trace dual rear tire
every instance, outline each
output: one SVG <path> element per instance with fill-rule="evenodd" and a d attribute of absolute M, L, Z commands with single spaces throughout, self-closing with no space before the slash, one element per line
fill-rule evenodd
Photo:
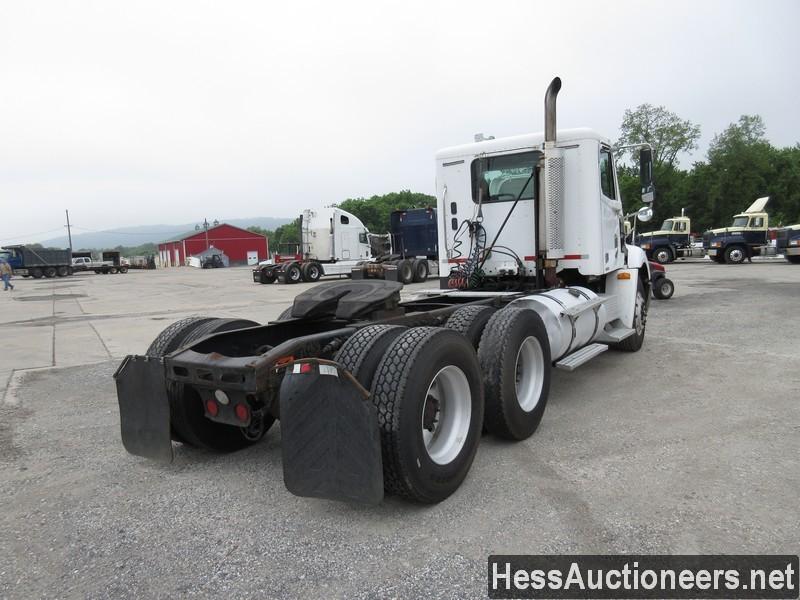
<path fill-rule="evenodd" d="M 238 427 L 212 421 L 206 417 L 203 402 L 197 390 L 181 383 L 172 383 L 167 387 L 170 409 L 171 436 L 173 440 L 195 447 L 218 452 L 230 452 L 242 449 L 259 441 L 274 422 L 274 417 L 267 413 L 254 420 L 248 428 Z M 230 319 L 203 317 L 189 317 L 172 324 L 158 335 L 147 350 L 146 355 L 161 358 L 181 348 L 186 347 L 211 334 L 259 325 L 252 321 L 240 319 Z"/>
<path fill-rule="evenodd" d="M 521 440 L 531 436 L 540 423 L 549 392 L 550 368 L 549 342 L 541 319 L 534 311 L 509 307 L 500 311 L 487 306 L 467 306 L 455 311 L 444 328 L 426 327 L 408 328 L 388 325 L 372 325 L 359 330 L 345 342 L 335 358 L 368 390 L 377 409 L 386 492 L 422 503 L 435 503 L 445 499 L 461 485 L 473 462 L 484 423 L 490 432 L 506 439 Z"/>
<path fill-rule="evenodd" d="M 472 464 L 480 439 L 484 403 L 479 364 L 474 349 L 465 337 L 452 330 L 430 327 L 407 328 L 377 325 L 362 329 L 349 339 L 337 354 L 337 360 L 353 373 L 362 385 L 369 384 L 370 394 L 377 410 L 380 433 L 385 490 L 389 493 L 422 503 L 436 503 L 448 497 L 461 485 Z"/>

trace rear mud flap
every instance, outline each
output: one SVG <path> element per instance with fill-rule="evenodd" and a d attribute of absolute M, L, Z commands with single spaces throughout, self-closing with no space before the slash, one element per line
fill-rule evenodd
<path fill-rule="evenodd" d="M 156 358 L 137 356 L 128 356 L 114 375 L 120 412 L 122 442 L 126 450 L 132 454 L 164 462 L 172 462 L 173 452 L 170 434 L 170 412 L 165 379 L 163 362 Z"/>
<path fill-rule="evenodd" d="M 383 480 L 380 439 L 376 410 L 365 391 L 347 371 L 337 364 L 326 361 L 308 361 L 289 365 L 283 379 L 280 391 L 280 410 L 284 481 L 288 490 L 295 495 L 371 504 L 378 504 L 383 498 Z"/>

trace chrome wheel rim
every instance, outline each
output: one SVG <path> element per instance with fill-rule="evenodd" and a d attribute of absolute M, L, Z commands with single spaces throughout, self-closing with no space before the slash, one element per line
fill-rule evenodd
<path fill-rule="evenodd" d="M 427 390 L 422 409 L 421 425 L 423 442 L 428 455 L 433 462 L 440 465 L 447 465 L 456 458 L 464 446 L 469 432 L 472 405 L 470 387 L 466 376 L 460 368 L 452 364 L 441 369 L 433 378 Z"/>
<path fill-rule="evenodd" d="M 736 262 L 740 262 L 743 258 L 743 252 L 739 249 L 735 249 L 731 251 L 729 255 L 732 261 Z"/>
<path fill-rule="evenodd" d="M 658 262 L 662 263 L 666 263 L 667 262 L 669 258 L 669 254 L 664 250 L 657 252 L 657 257 Z"/>
<path fill-rule="evenodd" d="M 517 400 L 523 411 L 530 412 L 539 404 L 544 378 L 544 356 L 541 345 L 537 338 L 530 336 L 524 339 L 517 353 L 515 368 L 515 388 Z"/>

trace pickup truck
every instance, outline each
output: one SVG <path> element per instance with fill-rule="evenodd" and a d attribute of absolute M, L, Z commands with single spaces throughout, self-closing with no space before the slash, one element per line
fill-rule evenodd
<path fill-rule="evenodd" d="M 128 269 L 128 265 L 124 264 L 116 263 L 112 260 L 95 261 L 90 257 L 83 256 L 72 259 L 72 268 L 75 272 L 84 271 L 93 271 L 97 274 L 108 274 L 127 273 Z"/>

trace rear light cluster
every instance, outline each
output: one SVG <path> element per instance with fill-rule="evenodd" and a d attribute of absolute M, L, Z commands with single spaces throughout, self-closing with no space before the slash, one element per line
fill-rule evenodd
<path fill-rule="evenodd" d="M 216 398 L 208 399 L 205 403 L 205 408 L 208 415 L 212 417 L 217 417 L 220 410 L 220 405 L 226 405 L 229 403 L 229 399 L 225 393 L 219 390 L 214 394 Z M 243 423 L 247 423 L 250 419 L 250 407 L 244 402 L 239 402 L 234 407 L 234 413 L 237 419 Z"/>

